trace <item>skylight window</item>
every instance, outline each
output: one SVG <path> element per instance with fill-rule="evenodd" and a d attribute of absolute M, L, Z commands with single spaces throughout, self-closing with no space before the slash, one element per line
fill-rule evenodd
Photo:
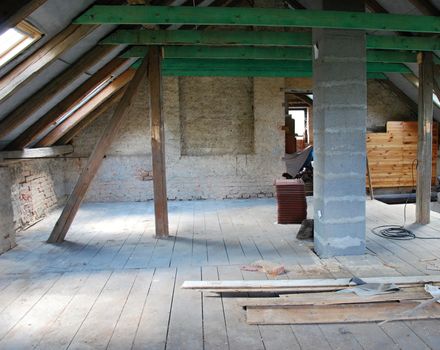
<path fill-rule="evenodd" d="M 0 35 L 0 67 L 4 65 L 14 58 L 24 50 L 32 44 L 37 41 L 42 37 L 42 33 L 26 21 L 23 21 L 15 27 L 8 30 Z"/>

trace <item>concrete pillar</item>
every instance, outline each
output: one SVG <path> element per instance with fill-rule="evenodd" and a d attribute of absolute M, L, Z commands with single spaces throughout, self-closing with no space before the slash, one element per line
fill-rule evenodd
<path fill-rule="evenodd" d="M 8 167 L 0 167 L 0 254 L 12 248 L 16 245 L 15 240 L 15 235 L 13 219 L 13 211 L 11 201 L 11 188 L 10 173 Z"/>
<path fill-rule="evenodd" d="M 314 75 L 314 126 L 314 188 L 315 250 L 320 257 L 328 257 L 340 255 L 364 255 L 366 226 L 365 220 L 366 148 L 365 138 L 366 134 L 367 98 L 365 31 L 345 30 L 313 29 L 314 55 L 313 69 Z M 364 11 L 363 1 L 323 0 L 322 9 L 331 10 Z"/>

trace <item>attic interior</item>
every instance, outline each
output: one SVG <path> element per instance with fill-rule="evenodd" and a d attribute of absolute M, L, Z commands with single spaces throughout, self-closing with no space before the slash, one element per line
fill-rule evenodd
<path fill-rule="evenodd" d="M 440 224 L 438 143 L 440 112 L 440 0 L 4 0 L 0 4 L 0 349 L 440 349 Z"/>

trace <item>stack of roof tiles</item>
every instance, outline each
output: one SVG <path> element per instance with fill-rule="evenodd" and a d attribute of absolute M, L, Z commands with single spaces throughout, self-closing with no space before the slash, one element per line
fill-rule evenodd
<path fill-rule="evenodd" d="M 275 184 L 276 188 L 278 219 L 278 224 L 300 224 L 307 216 L 307 208 L 304 183 L 301 179 L 284 179 L 282 180 L 276 180 Z"/>

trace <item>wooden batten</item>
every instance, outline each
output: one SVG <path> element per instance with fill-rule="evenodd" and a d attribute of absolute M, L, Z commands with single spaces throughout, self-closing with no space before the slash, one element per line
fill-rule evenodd
<path fill-rule="evenodd" d="M 55 123 L 59 120 L 59 118 L 71 108 L 80 102 L 91 91 L 103 81 L 111 77 L 113 73 L 127 62 L 128 60 L 116 58 L 108 63 L 60 102 L 29 127 L 13 141 L 9 147 L 10 148 L 18 149 L 30 146 Z"/>
<path fill-rule="evenodd" d="M 156 233 L 156 237 L 165 237 L 169 234 L 167 201 L 166 178 L 165 151 L 164 123 L 162 115 L 162 107 L 161 66 L 160 47 L 150 47 L 148 57 L 149 66 L 148 71 L 148 79 L 150 115 L 151 141 L 152 154 L 153 176 L 154 198 Z"/>
<path fill-rule="evenodd" d="M 35 145 L 38 147 L 43 147 L 52 146 L 72 128 L 90 113 L 97 109 L 100 105 L 106 101 L 114 94 L 125 86 L 133 77 L 135 73 L 135 69 L 128 69 L 107 86 L 95 96 L 52 130 L 42 139 Z"/>
<path fill-rule="evenodd" d="M 70 67 L 51 81 L 5 117 L 0 123 L 0 130 L 9 130 L 14 129 L 26 120 L 40 108 L 75 81 L 81 74 L 85 74 L 92 67 L 98 63 L 115 49 L 112 47 L 97 46 L 89 51 Z M 7 146 L 7 149 L 13 150 L 27 148 L 33 140 L 33 136 L 38 132 L 38 122 L 37 122 L 20 135 Z"/>
<path fill-rule="evenodd" d="M 94 149 L 89 158 L 86 166 L 83 170 L 72 192 L 69 197 L 61 215 L 56 224 L 48 240 L 51 243 L 62 242 L 64 239 L 74 219 L 81 203 L 87 191 L 101 164 L 106 153 L 115 137 L 118 133 L 138 88 L 146 75 L 148 66 L 148 62 L 145 58 L 142 64 L 129 84 L 111 119 L 109 121 L 101 137 L 98 141 Z"/>
<path fill-rule="evenodd" d="M 92 123 L 98 118 L 106 112 L 113 106 L 120 101 L 124 93 L 125 88 L 123 88 L 111 96 L 111 97 L 101 104 L 95 109 L 88 114 L 86 116 L 70 129 L 55 143 L 58 145 L 63 145 L 69 143 L 73 138 L 79 134 Z"/>

